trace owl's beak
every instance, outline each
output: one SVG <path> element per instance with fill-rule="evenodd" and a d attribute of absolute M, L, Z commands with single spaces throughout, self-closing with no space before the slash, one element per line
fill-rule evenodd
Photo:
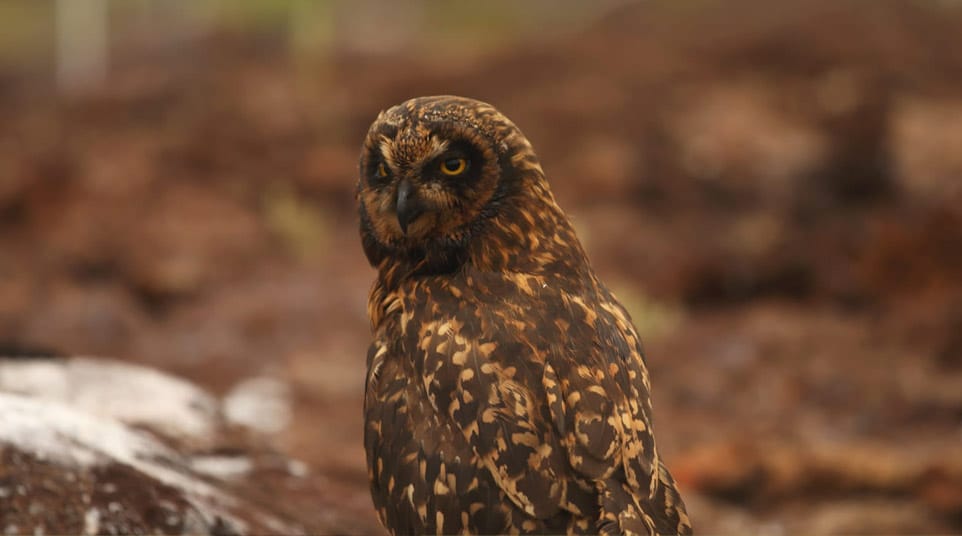
<path fill-rule="evenodd" d="M 417 197 L 411 184 L 408 180 L 402 180 L 399 184 L 397 191 L 396 210 L 399 225 L 403 234 L 407 234 L 408 225 L 418 218 L 424 212 L 424 208 L 420 201 Z"/>

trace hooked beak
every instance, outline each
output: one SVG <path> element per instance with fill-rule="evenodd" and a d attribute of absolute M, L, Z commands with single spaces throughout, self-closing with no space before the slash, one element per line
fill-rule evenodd
<path fill-rule="evenodd" d="M 413 187 L 408 180 L 402 180 L 399 185 L 397 190 L 396 211 L 399 225 L 402 233 L 407 234 L 408 225 L 418 218 L 424 211 L 424 207 L 413 191 Z"/>

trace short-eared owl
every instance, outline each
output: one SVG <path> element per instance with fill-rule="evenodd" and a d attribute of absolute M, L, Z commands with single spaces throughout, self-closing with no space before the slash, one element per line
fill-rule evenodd
<path fill-rule="evenodd" d="M 365 403 L 365 443 L 373 499 L 382 523 L 395 534 L 518 533 L 688 534 L 691 525 L 672 478 L 658 456 L 652 429 L 650 383 L 638 334 L 627 312 L 595 275 L 568 219 L 556 203 L 532 147 L 517 127 L 490 105 L 457 96 L 415 98 L 379 114 L 363 143 L 358 194 L 362 243 L 365 254 L 378 273 L 368 304 L 374 339 L 369 351 Z"/>

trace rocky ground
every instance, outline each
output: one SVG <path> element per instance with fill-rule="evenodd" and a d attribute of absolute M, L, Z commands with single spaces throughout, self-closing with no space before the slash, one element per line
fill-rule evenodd
<path fill-rule="evenodd" d="M 454 92 L 493 102 L 523 129 L 537 149 L 559 201 L 572 217 L 597 270 L 631 311 L 647 345 L 660 447 L 684 491 L 697 531 L 705 533 L 962 533 L 962 170 L 962 12 L 956 5 L 894 2 L 787 4 L 778 11 L 706 1 L 691 9 L 655 3 L 620 8 L 580 31 L 470 50 L 408 46 L 384 51 L 334 45 L 323 55 L 293 55 L 283 32 L 216 31 L 176 44 L 144 45 L 135 31 L 118 41 L 110 77 L 102 89 L 64 98 L 39 71 L 6 69 L 0 79 L 0 354 L 22 356 L 0 367 L 0 526 L 16 532 L 134 531 L 377 532 L 366 489 L 360 411 L 368 328 L 364 301 L 373 276 L 359 247 L 352 196 L 360 140 L 378 110 L 416 95 Z M 148 390 L 153 380 L 122 380 L 108 389 L 105 370 L 134 365 L 164 371 L 185 411 L 115 401 L 171 400 Z M 111 356 L 117 363 L 22 358 L 42 354 Z M 75 450 L 55 448 L 66 438 Z"/>

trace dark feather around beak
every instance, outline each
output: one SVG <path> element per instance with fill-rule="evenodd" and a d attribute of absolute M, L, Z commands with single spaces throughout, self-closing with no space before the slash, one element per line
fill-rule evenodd
<path fill-rule="evenodd" d="M 408 180 L 402 180 L 399 185 L 397 191 L 396 209 L 398 222 L 402 232 L 407 235 L 407 226 L 418 218 L 424 211 L 424 207 L 414 192 L 413 187 Z"/>

